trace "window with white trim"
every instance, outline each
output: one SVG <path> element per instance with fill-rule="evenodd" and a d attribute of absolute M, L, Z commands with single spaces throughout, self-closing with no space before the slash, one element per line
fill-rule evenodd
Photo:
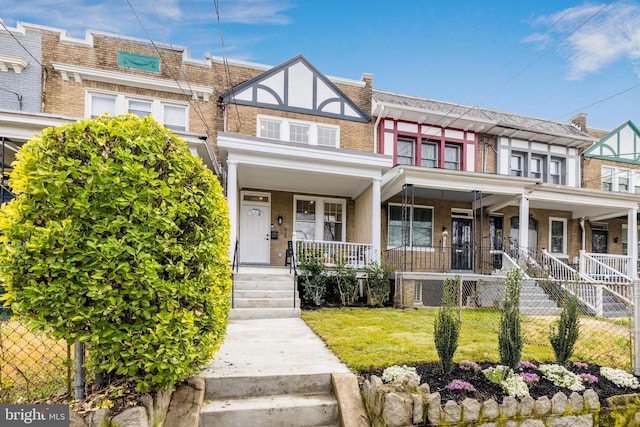
<path fill-rule="evenodd" d="M 601 188 L 603 191 L 622 192 L 640 194 L 640 170 L 613 167 L 609 166 L 602 166 L 601 171 Z"/>
<path fill-rule="evenodd" d="M 421 166 L 435 168 L 438 166 L 438 146 L 439 142 L 427 139 L 423 139 L 421 147 Z"/>
<path fill-rule="evenodd" d="M 345 200 L 341 199 L 332 199 L 316 197 L 298 196 L 294 196 L 295 213 L 294 216 L 294 232 L 298 239 L 305 240 L 344 241 L 346 222 L 345 218 L 346 208 Z"/>
<path fill-rule="evenodd" d="M 290 141 L 294 142 L 307 143 L 309 142 L 309 126 L 307 125 L 295 123 L 290 123 Z"/>
<path fill-rule="evenodd" d="M 543 173 L 542 167 L 543 163 L 543 159 L 540 157 L 532 156 L 530 166 L 530 174 L 529 172 L 530 177 L 537 178 L 541 178 Z"/>
<path fill-rule="evenodd" d="M 260 137 L 282 141 L 339 148 L 340 144 L 340 127 L 324 123 L 306 122 L 285 118 L 262 115 L 257 115 L 257 136 Z"/>
<path fill-rule="evenodd" d="M 415 138 L 398 137 L 397 142 L 397 164 L 406 165 L 415 165 L 415 155 L 414 151 L 415 145 Z"/>
<path fill-rule="evenodd" d="M 567 219 L 561 218 L 556 218 L 550 217 L 549 222 L 549 244 L 550 252 L 554 254 L 567 254 Z"/>
<path fill-rule="evenodd" d="M 460 162 L 460 146 L 456 144 L 445 144 L 445 155 L 444 168 L 452 170 L 460 170 L 461 163 Z"/>
<path fill-rule="evenodd" d="M 523 176 L 523 156 L 520 154 L 515 154 L 515 153 L 511 155 L 510 164 L 510 175 L 515 176 Z"/>
<path fill-rule="evenodd" d="M 561 159 L 554 159 L 556 158 L 550 160 L 549 168 L 549 178 L 548 182 L 554 184 L 562 184 L 563 166 L 565 162 Z"/>
<path fill-rule="evenodd" d="M 86 116 L 95 118 L 106 113 L 113 115 L 128 113 L 134 114 L 140 117 L 144 117 L 152 115 L 155 120 L 169 129 L 180 131 L 188 131 L 188 106 L 177 102 L 155 99 L 148 99 L 126 94 L 117 94 L 88 91 L 86 95 L 86 104 L 85 112 Z"/>
<path fill-rule="evenodd" d="M 421 303 L 422 303 L 423 299 L 423 282 L 419 281 L 416 281 L 414 285 L 414 302 Z"/>
<path fill-rule="evenodd" d="M 396 204 L 389 204 L 388 209 L 388 246 L 392 248 L 406 245 L 415 248 L 428 248 L 433 247 L 433 207 L 420 206 L 406 207 L 407 210 L 403 216 L 403 209 L 402 205 Z"/>

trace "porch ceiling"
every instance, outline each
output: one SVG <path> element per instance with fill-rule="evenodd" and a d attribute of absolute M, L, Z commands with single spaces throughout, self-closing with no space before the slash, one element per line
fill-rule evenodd
<path fill-rule="evenodd" d="M 238 185 L 240 189 L 259 189 L 300 193 L 337 196 L 355 198 L 371 185 L 371 179 L 359 178 L 328 174 L 324 172 L 319 172 L 251 165 L 238 165 Z"/>

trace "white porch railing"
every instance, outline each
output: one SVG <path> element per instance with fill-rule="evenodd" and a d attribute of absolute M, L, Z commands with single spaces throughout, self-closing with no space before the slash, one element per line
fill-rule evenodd
<path fill-rule="evenodd" d="M 604 312 L 604 294 L 609 295 L 632 307 L 632 279 L 599 260 L 582 251 L 580 255 L 579 272 L 545 250 L 542 254 L 542 262 L 550 280 L 557 281 L 565 291 L 574 294 L 576 277 L 579 278 L 577 293 L 578 300 L 593 311 L 596 316 L 602 316 Z M 622 257 L 617 255 L 595 254 L 604 256 L 601 259 Z M 624 262 L 614 261 L 619 266 L 624 266 Z M 596 272 L 591 275 L 587 272 Z"/>
<path fill-rule="evenodd" d="M 588 253 L 584 251 L 580 251 L 580 257 L 579 266 L 580 272 L 592 278 L 593 280 L 611 283 L 630 283 L 634 280 L 627 275 L 630 260 L 630 256 L 620 255 L 593 253 Z"/>
<path fill-rule="evenodd" d="M 334 266 L 341 263 L 347 266 L 359 269 L 364 268 L 367 263 L 373 261 L 373 250 L 371 244 L 341 242 L 329 241 L 319 241 L 297 240 L 294 245 L 295 255 L 296 262 L 303 262 L 311 257 L 318 257 L 321 262 L 328 266 Z"/>
<path fill-rule="evenodd" d="M 530 277 L 524 269 L 522 269 L 520 265 L 509 255 L 505 252 L 502 252 L 502 271 L 506 270 L 517 269 L 521 270 L 524 279 L 530 279 Z"/>

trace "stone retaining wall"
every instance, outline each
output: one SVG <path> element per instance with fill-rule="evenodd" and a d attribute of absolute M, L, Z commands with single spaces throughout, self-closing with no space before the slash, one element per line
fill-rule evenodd
<path fill-rule="evenodd" d="M 70 427 L 199 427 L 199 417 L 204 398 L 205 384 L 203 378 L 192 378 L 182 384 L 174 391 L 169 390 L 152 395 L 148 394 L 143 395 L 141 399 L 142 406 L 138 406 L 127 409 L 117 415 L 113 415 L 108 408 L 102 408 L 82 414 L 74 411 L 70 411 Z"/>
<path fill-rule="evenodd" d="M 581 395 L 574 392 L 568 396 L 559 392 L 550 399 L 546 396 L 536 399 L 528 397 L 518 400 L 509 396 L 505 397 L 501 403 L 491 400 L 481 402 L 468 398 L 460 403 L 450 400 L 443 404 L 439 392 L 431 393 L 428 383 L 419 385 L 417 380 L 410 380 L 403 383 L 384 384 L 378 376 L 373 376 L 362 386 L 362 393 L 372 425 L 389 427 L 419 425 L 448 426 L 511 427 L 543 427 L 640 426 L 640 395 L 627 395 L 608 398 L 606 408 L 601 408 L 599 397 L 594 390 L 588 389 Z"/>

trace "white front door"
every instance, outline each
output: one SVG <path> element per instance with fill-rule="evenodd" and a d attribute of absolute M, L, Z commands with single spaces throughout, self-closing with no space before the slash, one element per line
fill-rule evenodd
<path fill-rule="evenodd" d="M 241 208 L 240 235 L 240 246 L 239 251 L 241 263 L 270 264 L 270 203 L 264 203 L 243 201 Z"/>

